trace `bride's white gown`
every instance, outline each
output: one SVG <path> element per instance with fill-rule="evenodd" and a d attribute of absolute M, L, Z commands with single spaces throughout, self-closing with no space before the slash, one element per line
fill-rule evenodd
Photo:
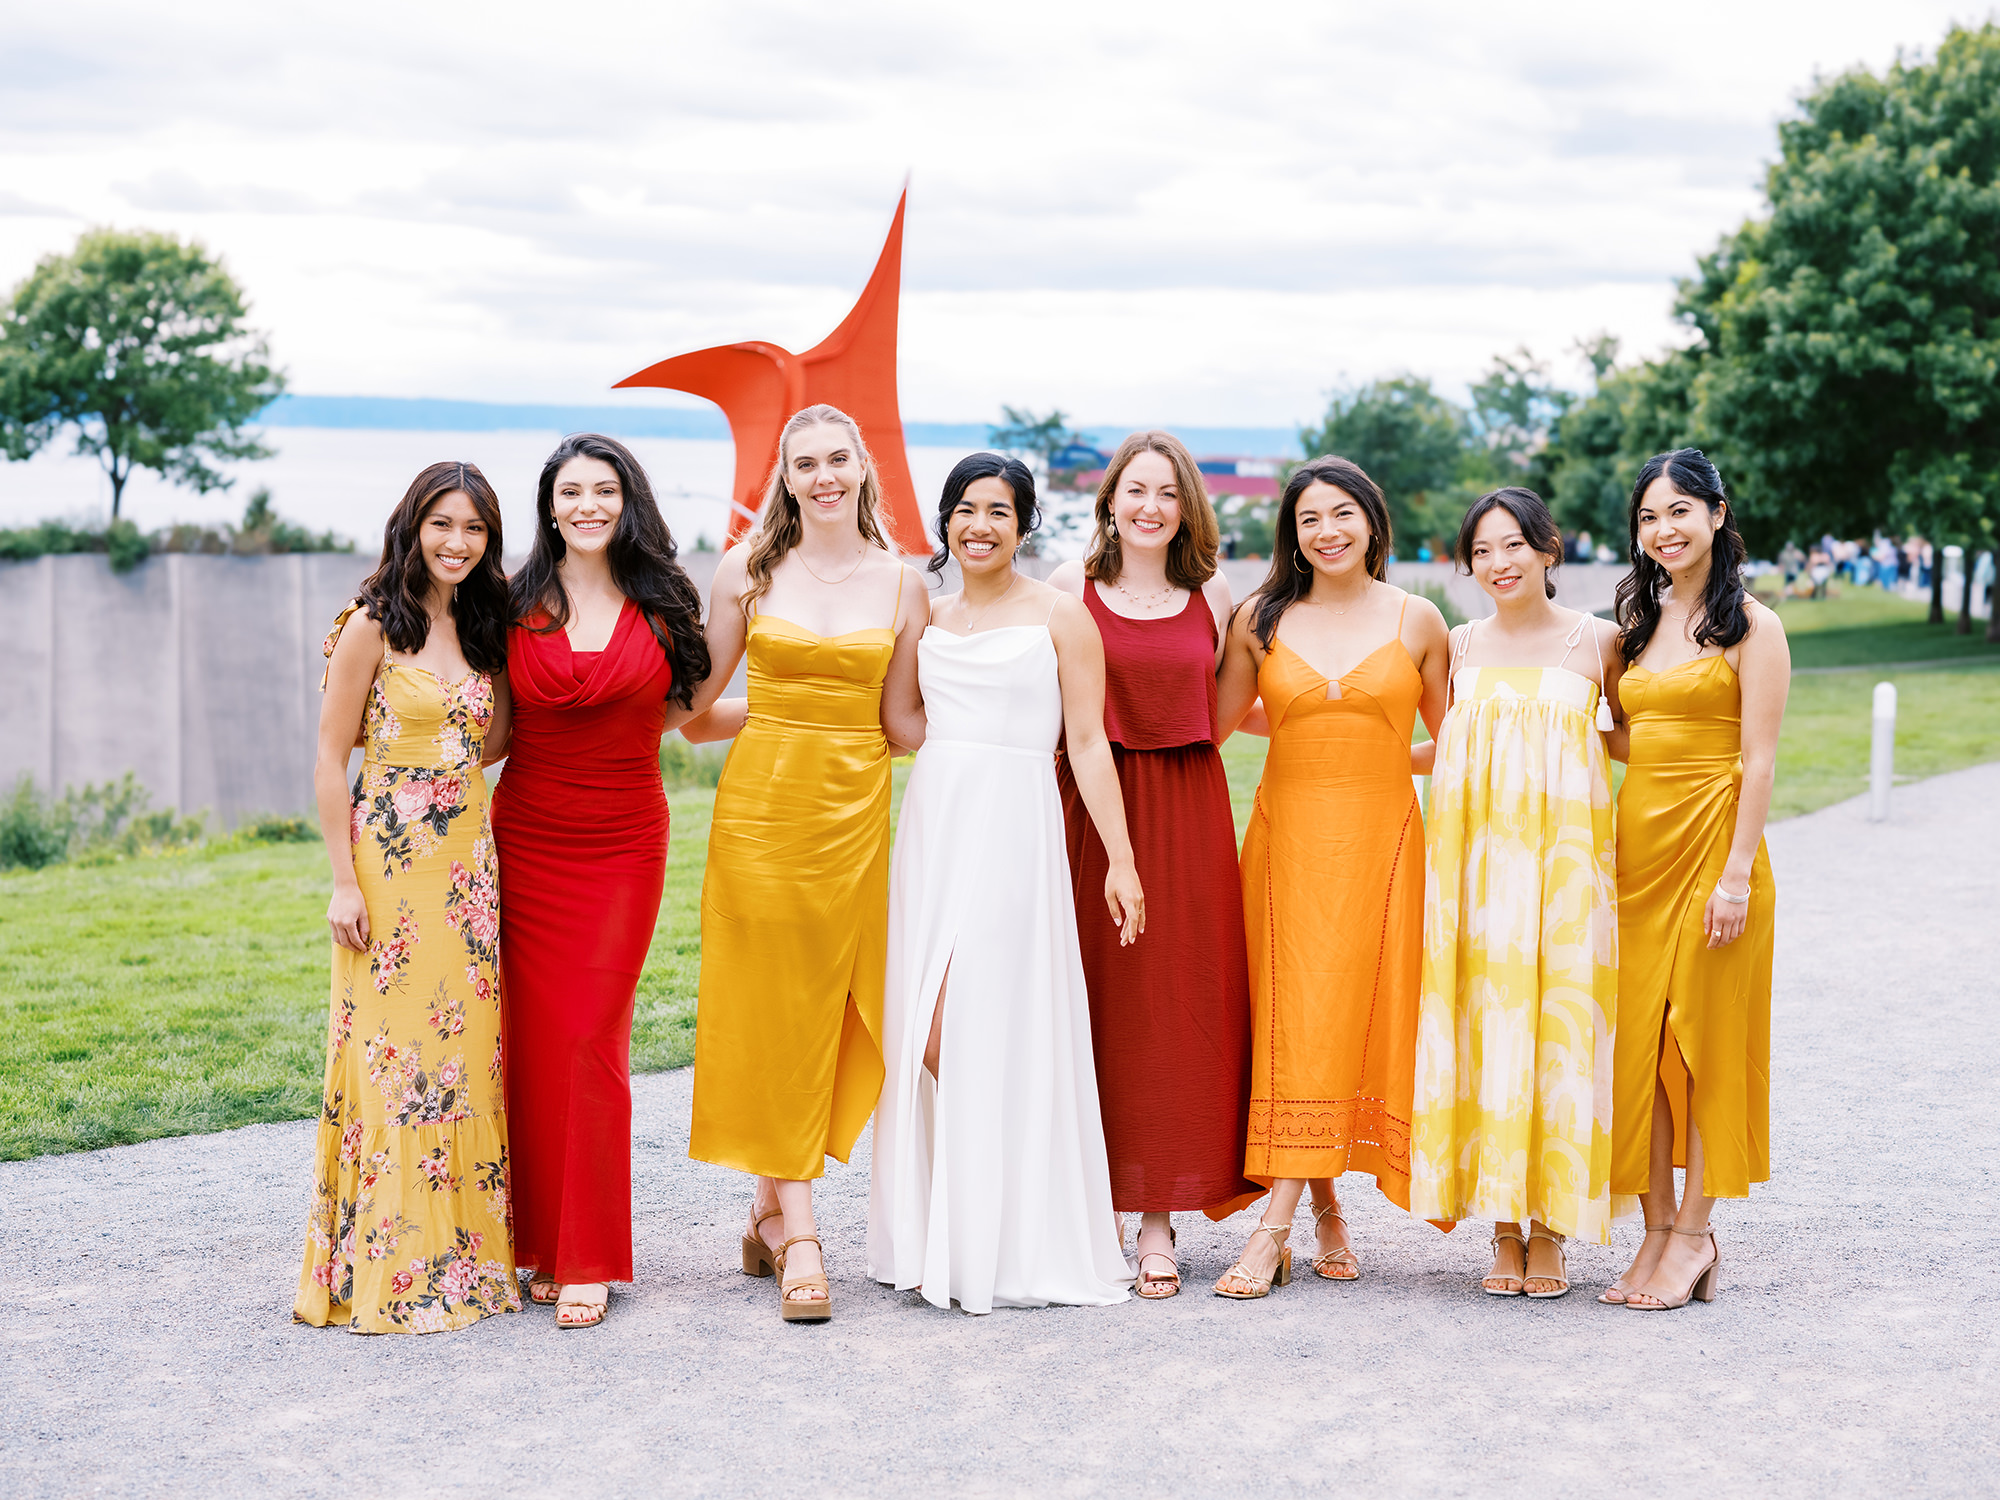
<path fill-rule="evenodd" d="M 982 1314 L 994 1307 L 1123 1302 L 1131 1279 L 1115 1230 L 1054 757 L 1062 722 L 1056 652 L 1044 626 L 1004 627 L 960 637 L 933 625 L 919 642 L 919 676 L 929 731 L 906 786 L 892 858 L 884 1047 L 887 1075 L 874 1125 L 868 1252 L 870 1274 L 903 1290 L 918 1286 L 933 1304 Z M 948 964 L 938 1082 L 922 1061 Z M 1085 920 L 1111 920 L 1101 908 Z"/>

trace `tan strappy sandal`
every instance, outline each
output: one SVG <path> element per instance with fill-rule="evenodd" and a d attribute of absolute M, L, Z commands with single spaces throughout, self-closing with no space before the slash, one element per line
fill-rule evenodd
<path fill-rule="evenodd" d="M 1138 1258 L 1138 1272 L 1135 1295 L 1147 1300 L 1164 1300 L 1178 1294 L 1181 1285 L 1177 1261 L 1171 1253 L 1154 1251 L 1139 1253 Z M 1166 1258 L 1174 1266 L 1171 1274 L 1163 1276 L 1150 1274 L 1145 1268 L 1145 1261 L 1151 1258 Z M 1170 1247 L 1177 1247 L 1177 1232 L 1169 1225 Z M 1166 1290 L 1153 1290 L 1162 1287 Z"/>
<path fill-rule="evenodd" d="M 1628 1295 L 1628 1300 L 1624 1304 L 1630 1311 L 1672 1310 L 1684 1307 L 1690 1299 L 1713 1302 L 1721 1263 L 1719 1244 L 1711 1230 L 1689 1231 L 1672 1226 L 1671 1233 L 1710 1240 L 1713 1255 L 1707 1265 L 1697 1272 L 1686 1290 L 1676 1297 L 1659 1298 L 1636 1288 Z M 1647 1296 L 1651 1299 L 1647 1304 L 1629 1300 L 1629 1295 Z"/>
<path fill-rule="evenodd" d="M 560 1299 L 560 1284 L 553 1276 L 538 1270 L 530 1279 L 528 1293 L 531 1302 L 540 1305 L 549 1305 L 558 1303 Z"/>
<path fill-rule="evenodd" d="M 605 1284 L 578 1284 L 583 1285 L 603 1285 L 604 1296 L 602 1301 L 560 1296 L 556 1305 L 556 1318 L 558 1329 L 570 1330 L 595 1327 L 603 1322 L 608 1308 L 609 1286 Z M 567 1308 L 583 1309 L 589 1315 L 565 1320 L 563 1314 Z"/>
<path fill-rule="evenodd" d="M 773 1217 L 782 1218 L 782 1212 L 775 1209 L 764 1214 L 753 1217 L 750 1231 L 742 1236 L 741 1249 L 743 1274 L 758 1277 L 768 1277 L 777 1274 L 779 1259 L 759 1232 L 762 1223 Z"/>
<path fill-rule="evenodd" d="M 1570 1283 L 1567 1276 L 1566 1254 L 1564 1250 L 1565 1237 L 1555 1234 L 1540 1226 L 1531 1226 L 1530 1240 L 1552 1243 L 1556 1248 L 1559 1264 L 1559 1274 L 1555 1276 L 1538 1275 L 1529 1271 L 1527 1265 L 1527 1252 L 1524 1246 L 1524 1270 L 1523 1287 L 1524 1295 L 1531 1299 L 1546 1300 L 1562 1297 L 1570 1291 Z M 1542 1291 L 1528 1290 L 1525 1283 L 1532 1280 L 1557 1283 L 1555 1289 Z"/>
<path fill-rule="evenodd" d="M 1624 1278 L 1621 1274 L 1596 1300 L 1603 1304 L 1618 1306 L 1624 1305 L 1627 1299 L 1627 1293 L 1634 1289 L 1624 1285 Z M 1669 1232 L 1673 1226 L 1669 1224 L 1644 1224 L 1644 1234 Z"/>
<path fill-rule="evenodd" d="M 788 1322 L 822 1322 L 830 1320 L 832 1313 L 830 1286 L 824 1272 L 788 1279 L 784 1274 L 785 1255 L 793 1245 L 809 1241 L 819 1248 L 821 1244 L 816 1235 L 800 1235 L 788 1238 L 777 1248 L 776 1259 L 781 1299 L 781 1320 Z M 794 1299 L 790 1294 L 797 1289 L 818 1289 L 823 1295 L 819 1299 Z"/>
<path fill-rule="evenodd" d="M 1280 1247 L 1280 1257 L 1271 1277 L 1261 1277 L 1247 1271 L 1241 1259 L 1219 1279 L 1214 1289 L 1215 1295 L 1235 1300 L 1253 1300 L 1267 1297 L 1274 1286 L 1289 1285 L 1292 1273 L 1292 1252 L 1285 1242 L 1293 1226 L 1260 1223 L 1251 1238 L 1258 1233 L 1269 1233 Z M 1224 1284 L 1233 1279 L 1249 1286 L 1248 1291 L 1226 1290 Z"/>
<path fill-rule="evenodd" d="M 1526 1241 L 1517 1231 L 1496 1229 L 1489 1241 L 1489 1247 L 1496 1251 L 1502 1241 L 1511 1241 L 1521 1246 L 1524 1275 L 1519 1277 L 1489 1273 L 1480 1283 L 1483 1292 L 1488 1295 L 1511 1297 L 1523 1295 L 1525 1285 L 1526 1253 Z M 1494 1282 L 1513 1283 L 1505 1286 L 1494 1286 Z"/>
<path fill-rule="evenodd" d="M 1351 1281 L 1359 1279 L 1361 1271 L 1359 1261 L 1350 1247 L 1343 1247 L 1333 1251 L 1315 1255 L 1310 1262 L 1314 1271 L 1322 1279 L 1338 1281 Z M 1314 1212 L 1315 1245 L 1321 1221 L 1329 1215 L 1344 1227 L 1348 1223 L 1339 1212 L 1337 1203 Z"/>

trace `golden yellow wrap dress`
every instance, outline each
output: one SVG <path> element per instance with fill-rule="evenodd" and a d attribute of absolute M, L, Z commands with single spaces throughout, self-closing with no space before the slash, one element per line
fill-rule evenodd
<path fill-rule="evenodd" d="M 520 1305 L 512 1243 L 509 1159 L 502 1073 L 496 860 L 480 751 L 495 708 L 492 680 L 479 671 L 447 684 L 425 669 L 397 662 L 385 651 L 363 712 L 364 761 L 353 791 L 350 824 L 354 869 L 368 912 L 370 947 L 364 954 L 333 944 L 328 1052 L 314 1159 L 315 1188 L 294 1312 L 297 1322 L 369 1333 L 449 1331 Z M 356 604 L 339 614 L 323 648 L 328 657 Z"/>
<path fill-rule="evenodd" d="M 887 937 L 891 783 L 890 754 L 880 723 L 880 696 L 896 640 L 892 628 L 873 628 L 825 638 L 776 616 L 759 614 L 747 630 L 748 719 L 731 748 L 716 794 L 702 897 L 702 938 L 690 1156 L 724 1166 L 790 1181 L 818 1178 L 829 1154 L 845 1162 L 875 1107 L 885 1075 L 881 1040 Z"/>
<path fill-rule="evenodd" d="M 1665 1082 L 1673 1111 L 1676 1166 L 1686 1163 L 1688 1079 L 1692 1078 L 1692 1109 L 1705 1152 L 1704 1196 L 1747 1197 L 1750 1183 L 1768 1181 L 1770 1005 L 1773 964 L 1775 889 L 1764 843 L 1755 855 L 1745 931 L 1727 947 L 1710 950 L 1702 930 L 1703 909 L 1728 859 L 1741 783 L 1741 688 L 1735 672 L 1721 655 L 1700 657 L 1658 673 L 1630 667 L 1619 685 L 1631 730 L 1628 772 L 1619 796 L 1617 860 L 1621 978 L 1615 1056 L 1613 1193 L 1647 1191 L 1655 1079 Z"/>
<path fill-rule="evenodd" d="M 1613 1036 L 1618 992 L 1616 884 L 1610 766 L 1594 717 L 1600 690 L 1589 678 L 1563 668 L 1464 667 L 1454 675 L 1454 701 L 1439 734 L 1428 816 L 1424 962 L 1413 1110 L 1411 1211 L 1428 1220 L 1538 1221 L 1557 1233 L 1607 1243 L 1614 1209 L 1609 1183 L 1613 1135 Z M 1631 1212 L 1638 1204 L 1627 1198 L 1614 1211 Z"/>

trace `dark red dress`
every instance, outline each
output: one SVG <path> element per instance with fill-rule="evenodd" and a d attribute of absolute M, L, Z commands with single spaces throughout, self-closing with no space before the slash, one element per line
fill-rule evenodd
<path fill-rule="evenodd" d="M 1106 661 L 1105 726 L 1118 768 L 1127 822 L 1147 907 L 1147 931 L 1134 945 L 1120 948 L 1116 926 L 1100 919 L 1108 858 L 1064 759 L 1059 770 L 1092 1024 L 1093 1045 L 1115 1209 L 1142 1212 L 1236 1207 L 1265 1190 L 1241 1175 L 1250 1089 L 1249 979 L 1235 833 L 1226 778 L 1215 740 L 1215 625 L 1212 610 L 1198 589 L 1178 615 L 1154 620 L 1131 620 L 1109 610 L 1087 580 L 1083 596 L 1103 638 Z"/>
<path fill-rule="evenodd" d="M 519 625 L 510 633 L 508 669 L 513 703 L 512 740 L 491 812 L 500 863 L 500 930 L 507 1106 L 510 1119 L 516 1260 L 568 1284 L 632 1279 L 630 1038 L 635 990 L 652 938 L 662 893 L 670 821 L 657 761 L 672 678 L 671 664 L 638 610 L 627 603 L 603 653 L 573 653 L 564 630 L 543 635 Z"/>

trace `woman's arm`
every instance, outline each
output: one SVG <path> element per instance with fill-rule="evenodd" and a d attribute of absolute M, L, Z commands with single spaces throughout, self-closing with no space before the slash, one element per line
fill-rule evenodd
<path fill-rule="evenodd" d="M 927 731 L 918 677 L 918 644 L 930 619 L 929 594 L 922 577 L 915 569 L 903 564 L 908 575 L 904 580 L 899 603 L 894 650 L 886 676 L 880 706 L 880 717 L 885 736 L 896 753 L 911 753 L 922 747 Z"/>
<path fill-rule="evenodd" d="M 1258 670 L 1261 663 L 1261 649 L 1251 630 L 1252 609 L 1248 601 L 1235 610 L 1224 640 L 1217 687 L 1217 739 L 1224 742 L 1232 734 L 1239 731 L 1268 736 L 1269 730 L 1265 708 L 1259 698 Z"/>
<path fill-rule="evenodd" d="M 1741 688 L 1741 752 L 1743 767 L 1730 854 L 1716 889 L 1740 896 L 1749 891 L 1756 852 L 1763 837 L 1774 787 L 1776 752 L 1789 688 L 1790 668 L 1789 648 L 1782 624 L 1774 613 L 1754 601 L 1747 604 L 1751 628 L 1741 645 L 1737 672 Z M 1747 925 L 1748 902 L 1729 902 L 1712 892 L 1703 913 L 1709 948 L 1725 946 L 1741 935 Z"/>
<path fill-rule="evenodd" d="M 482 747 L 481 765 L 488 766 L 505 759 L 510 748 L 511 734 L 511 692 L 505 671 L 493 675 L 494 709 Z"/>
<path fill-rule="evenodd" d="M 1605 701 L 1610 707 L 1615 728 L 1604 735 L 1607 753 L 1611 759 L 1623 763 L 1629 760 L 1630 729 L 1619 692 L 1626 666 L 1616 625 L 1593 617 L 1592 629 L 1599 632 L 1602 657 L 1602 693 Z"/>
<path fill-rule="evenodd" d="M 664 724 L 664 731 L 680 730 L 690 721 L 700 718 L 715 704 L 732 678 L 744 652 L 747 638 L 747 624 L 740 602 L 747 580 L 745 565 L 748 547 L 740 544 L 722 555 L 712 580 L 704 632 L 710 660 L 710 673 L 694 692 L 690 706 L 684 709 L 670 703 Z"/>
<path fill-rule="evenodd" d="M 1448 702 L 1450 647 L 1449 631 L 1436 604 L 1417 594 L 1407 607 L 1402 639 L 1418 670 L 1422 685 L 1417 711 L 1428 732 L 1429 741 L 1411 746 L 1412 774 L 1430 774 L 1434 764 L 1436 744 Z"/>
<path fill-rule="evenodd" d="M 1145 928 L 1144 900 L 1130 843 L 1119 780 L 1103 724 L 1105 669 L 1101 636 L 1082 602 L 1066 595 L 1057 600 L 1048 625 L 1057 651 L 1064 715 L 1064 735 L 1071 772 L 1110 861 L 1103 894 L 1113 920 L 1119 924 L 1121 946 L 1135 941 Z"/>
<path fill-rule="evenodd" d="M 334 882 L 327 915 L 334 942 L 355 952 L 367 952 L 370 940 L 368 913 L 354 870 L 351 797 L 346 778 L 348 759 L 360 733 L 366 705 L 383 653 L 382 629 L 360 609 L 348 618 L 329 662 L 318 734 L 314 773 L 315 803 Z"/>
<path fill-rule="evenodd" d="M 1045 581 L 1050 585 L 1080 600 L 1083 596 L 1086 577 L 1082 560 L 1071 559 L 1060 564 Z"/>
<path fill-rule="evenodd" d="M 747 720 L 748 698 L 724 698 L 716 701 L 706 712 L 682 722 L 678 730 L 689 743 L 699 744 L 730 739 L 741 732 Z"/>
<path fill-rule="evenodd" d="M 1217 641 L 1216 666 L 1220 670 L 1228 644 L 1228 636 L 1234 605 L 1227 581 L 1219 570 L 1203 585 L 1202 594 L 1214 620 Z"/>

